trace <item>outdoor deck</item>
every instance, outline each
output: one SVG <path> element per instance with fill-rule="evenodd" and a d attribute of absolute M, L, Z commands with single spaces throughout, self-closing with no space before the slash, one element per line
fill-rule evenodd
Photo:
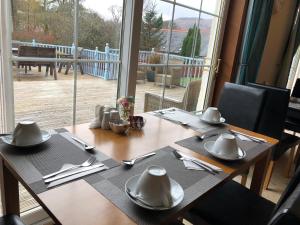
<path fill-rule="evenodd" d="M 43 70 L 40 74 L 35 67 L 25 75 L 23 69 L 19 69 L 14 68 L 14 84 L 16 121 L 27 119 L 31 119 L 37 121 L 40 126 L 45 129 L 50 129 L 68 126 L 72 124 L 73 89 L 73 76 L 71 70 L 67 76 L 58 72 L 58 80 L 54 80 L 52 76 L 46 76 Z M 117 80 L 106 80 L 88 75 L 82 75 L 78 75 L 77 92 L 77 124 L 89 122 L 94 116 L 94 109 L 97 104 L 106 105 L 114 105 L 116 100 L 117 88 Z M 162 87 L 154 85 L 153 81 L 144 83 L 138 80 L 136 88 L 135 113 L 139 113 L 143 112 L 144 102 L 144 94 L 146 91 L 159 94 L 162 92 Z M 186 89 L 182 87 L 166 88 L 166 96 L 181 100 Z"/>

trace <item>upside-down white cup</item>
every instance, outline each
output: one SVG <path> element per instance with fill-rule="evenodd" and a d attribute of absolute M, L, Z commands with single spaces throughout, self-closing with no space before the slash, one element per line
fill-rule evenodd
<path fill-rule="evenodd" d="M 22 121 L 20 122 L 19 122 L 14 130 L 13 135 L 13 142 L 18 146 L 23 146 L 34 145 L 40 143 L 42 140 L 42 134 L 40 129 L 36 123 L 37 122 L 31 121 Z"/>
<path fill-rule="evenodd" d="M 212 151 L 217 154 L 219 154 L 225 156 L 234 156 L 238 155 L 238 147 L 236 139 L 234 135 L 229 134 L 225 133 L 220 135 L 215 142 L 212 148 Z"/>
<path fill-rule="evenodd" d="M 202 119 L 207 121 L 214 122 L 219 122 L 221 117 L 221 115 L 217 108 L 215 107 L 208 107 L 205 111 L 202 116 Z"/>
<path fill-rule="evenodd" d="M 135 190 L 135 194 L 140 198 L 141 198 L 151 205 L 154 206 L 163 206 L 168 207 L 172 205 L 171 190 L 170 180 L 165 169 L 159 166 L 156 166 L 152 165 L 154 166 L 149 166 L 142 174 L 138 180 L 136 186 Z"/>

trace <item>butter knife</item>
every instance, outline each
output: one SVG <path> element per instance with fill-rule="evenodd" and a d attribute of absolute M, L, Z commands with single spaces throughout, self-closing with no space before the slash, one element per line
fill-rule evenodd
<path fill-rule="evenodd" d="M 103 164 L 99 164 L 95 165 L 81 169 L 79 170 L 67 172 L 66 173 L 55 176 L 55 177 L 44 180 L 45 183 L 49 183 L 66 177 L 76 174 L 81 173 L 85 171 L 91 170 L 97 168 L 102 167 L 105 165 Z"/>
<path fill-rule="evenodd" d="M 265 143 L 266 141 L 265 139 L 256 137 L 246 134 L 233 130 L 230 130 L 228 131 L 234 135 L 239 134 L 237 135 L 242 135 L 242 136 L 246 137 L 255 142 L 261 143 Z"/>
<path fill-rule="evenodd" d="M 78 179 L 82 177 L 90 175 L 96 173 L 106 170 L 107 170 L 107 167 L 98 167 L 98 168 L 86 171 L 73 175 L 57 180 L 50 183 L 47 187 L 47 188 L 51 188 L 68 182 L 71 181 Z"/>

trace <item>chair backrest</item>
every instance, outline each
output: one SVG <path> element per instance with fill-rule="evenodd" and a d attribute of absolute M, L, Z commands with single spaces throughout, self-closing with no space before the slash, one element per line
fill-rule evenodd
<path fill-rule="evenodd" d="M 261 116 L 260 116 L 257 128 L 255 131 L 277 139 L 281 138 L 284 127 L 289 102 L 290 94 L 290 90 L 288 89 L 269 86 L 251 83 L 246 85 L 253 87 L 262 89 L 266 91 L 265 101 L 262 110 Z"/>
<path fill-rule="evenodd" d="M 218 106 L 219 111 L 226 120 L 227 123 L 246 129 L 254 131 L 257 127 L 258 121 L 261 111 L 265 96 L 265 90 L 237 84 L 225 82 L 219 101 Z"/>
<path fill-rule="evenodd" d="M 54 48 L 35 47 L 29 46 L 20 46 L 19 49 L 18 56 L 27 57 L 34 57 L 51 58 L 55 58 L 56 56 L 56 49 Z"/>
<path fill-rule="evenodd" d="M 292 97 L 300 98 L 300 78 L 297 79 L 292 92 Z"/>
<path fill-rule="evenodd" d="M 189 83 L 185 91 L 183 99 L 183 106 L 184 110 L 189 111 L 195 111 L 197 106 L 199 95 L 201 87 L 201 80 L 194 80 L 190 82 Z"/>
<path fill-rule="evenodd" d="M 18 56 L 23 57 L 37 57 L 37 47 L 25 46 L 19 46 L 18 52 Z"/>
<path fill-rule="evenodd" d="M 56 49 L 54 48 L 49 48 L 37 47 L 38 55 L 38 57 L 47 58 L 55 58 L 56 56 Z"/>
<path fill-rule="evenodd" d="M 295 174 L 290 181 L 284 192 L 282 194 L 274 210 L 274 211 L 273 215 L 268 224 L 269 225 L 293 225 L 300 224 L 300 168 L 298 168 L 295 173 Z"/>

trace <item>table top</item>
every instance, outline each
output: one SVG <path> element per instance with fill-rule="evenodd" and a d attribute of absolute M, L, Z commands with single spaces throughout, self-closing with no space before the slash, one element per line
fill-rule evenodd
<path fill-rule="evenodd" d="M 66 129 L 90 145 L 95 145 L 97 149 L 116 160 L 129 159 L 158 149 L 169 145 L 177 149 L 222 168 L 229 176 L 225 179 L 231 179 L 242 172 L 261 158 L 267 155 L 269 151 L 266 151 L 251 161 L 243 164 L 225 165 L 219 161 L 199 154 L 175 144 L 176 141 L 195 135 L 195 131 L 155 116 L 145 113 L 143 115 L 147 121 L 145 128 L 140 131 L 131 131 L 128 136 L 117 135 L 108 130 L 96 129 L 89 129 L 88 124 L 75 125 Z M 112 203 L 98 192 L 84 180 L 79 180 L 60 186 L 37 195 L 31 191 L 30 192 L 56 222 L 63 224 L 78 224 L 92 225 L 101 224 L 120 224 L 120 220 L 124 224 L 135 224 L 132 220 Z M 263 138 L 272 144 L 276 144 L 278 140 L 249 131 L 232 126 L 230 128 L 258 137 Z M 17 173 L 16 175 L 26 188 L 29 188 Z"/>

